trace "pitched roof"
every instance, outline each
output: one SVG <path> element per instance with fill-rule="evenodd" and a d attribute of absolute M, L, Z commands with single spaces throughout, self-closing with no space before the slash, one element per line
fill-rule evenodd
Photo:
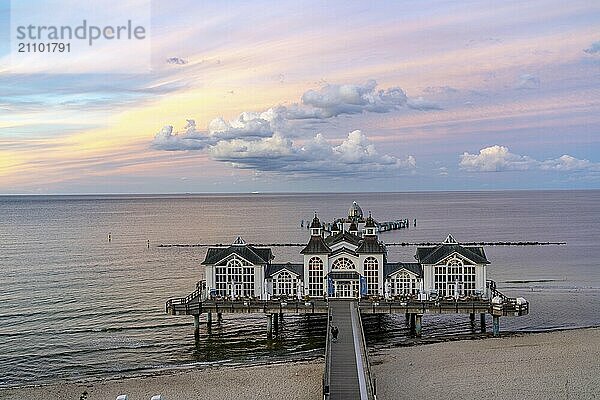
<path fill-rule="evenodd" d="M 290 271 L 295 274 L 298 275 L 299 279 L 303 280 L 303 264 L 293 263 L 288 263 L 282 264 L 271 264 L 267 266 L 265 273 L 266 277 L 271 277 L 275 274 L 283 270 Z"/>
<path fill-rule="evenodd" d="M 340 242 L 344 241 L 357 246 L 360 244 L 361 238 L 354 234 L 344 231 L 333 235 L 328 236 L 325 240 L 326 244 L 330 246 L 334 245 Z"/>
<path fill-rule="evenodd" d="M 345 247 L 340 247 L 342 248 L 339 248 L 330 253 L 330 257 L 336 256 L 337 255 L 341 253 L 345 253 L 350 254 L 354 256 L 357 256 L 357 252 L 353 250 L 349 249 Z"/>
<path fill-rule="evenodd" d="M 302 254 L 327 254 L 331 252 L 331 249 L 327 245 L 324 240 L 321 236 L 311 236 L 309 241 L 307 245 L 299 252 Z"/>
<path fill-rule="evenodd" d="M 274 257 L 270 248 L 260 248 L 249 245 L 242 245 L 236 244 L 226 248 L 212 247 L 208 249 L 205 259 L 201 264 L 204 265 L 211 264 L 215 264 L 233 254 L 236 254 L 241 257 L 254 264 L 266 264 Z"/>
<path fill-rule="evenodd" d="M 423 275 L 422 265 L 419 263 L 409 263 L 398 262 L 394 263 L 384 263 L 384 276 L 387 277 L 403 269 L 405 269 L 417 275 L 417 276 L 422 277 Z"/>
<path fill-rule="evenodd" d="M 465 247 L 455 243 L 453 244 L 443 243 L 434 247 L 421 247 L 417 248 L 415 257 L 421 264 L 435 264 L 456 252 L 462 256 L 478 264 L 487 264 L 491 263 L 487 259 L 483 247 L 479 246 Z"/>
<path fill-rule="evenodd" d="M 368 237 L 364 239 L 356 250 L 357 253 L 385 253 L 385 246 L 379 241 L 378 241 L 376 237 Z"/>

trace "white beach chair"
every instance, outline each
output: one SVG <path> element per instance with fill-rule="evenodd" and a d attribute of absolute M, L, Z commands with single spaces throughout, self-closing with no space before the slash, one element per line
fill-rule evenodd
<path fill-rule="evenodd" d="M 125 394 L 117 396 L 116 400 L 128 400 L 128 396 Z"/>
<path fill-rule="evenodd" d="M 158 394 L 160 395 L 156 395 L 152 396 L 151 400 L 164 400 L 162 396 L 163 395 Z"/>

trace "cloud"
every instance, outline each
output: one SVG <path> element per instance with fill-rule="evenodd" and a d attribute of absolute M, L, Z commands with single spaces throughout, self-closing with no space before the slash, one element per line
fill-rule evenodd
<path fill-rule="evenodd" d="M 510 153 L 507 147 L 495 145 L 480 150 L 478 154 L 470 154 L 466 152 L 461 155 L 459 164 L 459 168 L 469 171 L 490 172 L 494 172 L 510 170 L 528 170 L 536 161 L 526 156 L 521 156 L 516 154 Z"/>
<path fill-rule="evenodd" d="M 407 104 L 409 108 L 418 110 L 422 111 L 437 110 L 442 110 L 443 108 L 438 104 L 420 97 L 408 99 Z"/>
<path fill-rule="evenodd" d="M 595 42 L 588 48 L 583 51 L 586 52 L 586 53 L 594 55 L 596 54 L 600 54 L 600 41 L 596 41 L 598 42 Z"/>
<path fill-rule="evenodd" d="M 188 63 L 188 61 L 182 58 L 178 57 L 169 57 L 171 58 L 167 58 L 166 63 L 169 64 L 180 65 L 184 65 Z"/>
<path fill-rule="evenodd" d="M 172 151 L 193 150 L 201 150 L 205 149 L 210 145 L 215 143 L 215 140 L 196 130 L 196 125 L 194 120 L 187 120 L 187 124 L 184 128 L 184 132 L 178 133 L 173 133 L 173 126 L 169 125 L 162 128 L 155 136 L 150 146 L 158 150 Z"/>
<path fill-rule="evenodd" d="M 513 171 L 538 170 L 549 171 L 600 171 L 600 163 L 593 163 L 587 160 L 578 159 L 568 155 L 564 155 L 558 158 L 539 161 L 530 157 L 511 153 L 508 148 L 504 146 L 496 145 L 479 150 L 479 154 L 464 153 L 460 156 L 459 165 L 460 169 L 471 172 L 490 172 Z"/>
<path fill-rule="evenodd" d="M 155 136 L 151 148 L 170 151 L 197 150 L 206 151 L 211 158 L 217 161 L 231 163 L 234 167 L 254 170 L 330 176 L 348 173 L 373 175 L 380 173 L 414 169 L 416 164 L 412 155 L 403 160 L 391 155 L 378 153 L 374 146 L 361 131 L 356 130 L 349 133 L 347 138 L 336 146 L 327 141 L 322 134 L 306 139 L 306 132 L 314 132 L 315 123 L 323 123 L 340 115 L 350 115 L 370 112 L 385 113 L 406 107 L 422 110 L 441 109 L 437 105 L 421 98 L 409 100 L 403 90 L 397 87 L 378 90 L 376 81 L 370 80 L 362 85 L 325 85 L 317 90 L 308 90 L 301 96 L 301 104 L 279 105 L 262 112 L 242 112 L 237 118 L 228 121 L 221 117 L 212 120 L 205 131 L 198 131 L 194 120 L 188 120 L 182 132 L 175 132 L 171 125 L 163 127 Z"/>
<path fill-rule="evenodd" d="M 586 170 L 593 171 L 600 171 L 600 163 L 593 163 L 588 160 L 582 159 L 578 159 L 568 155 L 564 155 L 556 159 L 552 159 L 544 161 L 540 163 L 540 169 L 544 170 L 557 171 L 582 171 Z"/>
<path fill-rule="evenodd" d="M 337 146 L 333 145 L 320 134 L 300 145 L 295 143 L 290 139 L 277 134 L 259 141 L 250 141 L 239 139 L 228 141 L 222 141 L 210 148 L 209 153 L 212 158 L 219 161 L 230 162 L 237 168 L 250 169 L 266 172 L 272 171 L 323 176 L 336 176 L 342 174 L 364 174 L 373 175 L 414 170 L 416 162 L 412 155 L 403 160 L 390 155 L 380 154 L 361 131 L 357 130 L 349 133 L 346 139 Z"/>
<path fill-rule="evenodd" d="M 306 115 L 313 115 L 314 118 L 328 118 L 344 114 L 356 114 L 364 112 L 369 112 L 386 113 L 405 105 L 407 101 L 407 97 L 404 91 L 398 87 L 394 87 L 383 90 L 376 90 L 377 84 L 375 80 L 369 80 L 363 85 L 325 85 L 319 90 L 309 90 L 303 94 L 301 99 L 303 104 L 313 108 L 308 110 Z"/>
<path fill-rule="evenodd" d="M 534 75 L 528 74 L 524 74 L 519 76 L 519 79 L 516 85 L 516 89 L 538 89 L 540 86 L 540 81 L 538 77 Z"/>
<path fill-rule="evenodd" d="M 230 121 L 226 121 L 221 117 L 213 119 L 209 124 L 208 129 L 209 135 L 215 138 L 222 139 L 231 139 L 245 137 L 263 138 L 272 136 L 275 132 L 285 124 L 282 111 L 275 108 L 272 108 L 264 112 L 243 112 L 235 119 Z"/>

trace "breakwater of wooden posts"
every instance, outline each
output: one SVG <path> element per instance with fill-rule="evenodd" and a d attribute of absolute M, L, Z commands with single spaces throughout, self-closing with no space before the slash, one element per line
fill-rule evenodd
<path fill-rule="evenodd" d="M 568 242 L 550 242 L 528 241 L 502 241 L 500 242 L 461 242 L 461 245 L 470 246 L 543 246 L 564 245 Z M 232 244 L 206 244 L 202 243 L 190 244 L 176 244 L 160 244 L 156 246 L 159 247 L 227 247 Z M 252 246 L 261 247 L 302 247 L 306 246 L 306 243 L 253 243 Z M 385 243 L 386 246 L 435 246 L 440 243 L 424 242 L 394 242 L 392 243 Z"/>

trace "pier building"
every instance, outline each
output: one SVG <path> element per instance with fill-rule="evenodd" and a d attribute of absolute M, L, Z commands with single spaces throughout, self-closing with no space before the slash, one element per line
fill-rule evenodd
<path fill-rule="evenodd" d="M 336 298 L 352 299 L 365 298 L 382 298 L 389 299 L 409 297 L 421 300 L 434 300 L 440 298 L 486 298 L 486 268 L 489 263 L 482 246 L 462 246 L 450 234 L 439 245 L 416 248 L 415 261 L 388 261 L 386 245 L 378 238 L 377 223 L 370 214 L 365 219 L 359 205 L 355 201 L 349 210 L 347 218 L 334 221 L 327 232 L 316 214 L 311 222 L 308 243 L 300 252 L 303 258 L 303 263 L 277 262 L 271 248 L 249 245 L 240 236 L 229 247 L 210 247 L 202 264 L 206 267 L 206 293 L 209 298 L 250 299 L 269 300 L 275 298 L 319 299 Z"/>

